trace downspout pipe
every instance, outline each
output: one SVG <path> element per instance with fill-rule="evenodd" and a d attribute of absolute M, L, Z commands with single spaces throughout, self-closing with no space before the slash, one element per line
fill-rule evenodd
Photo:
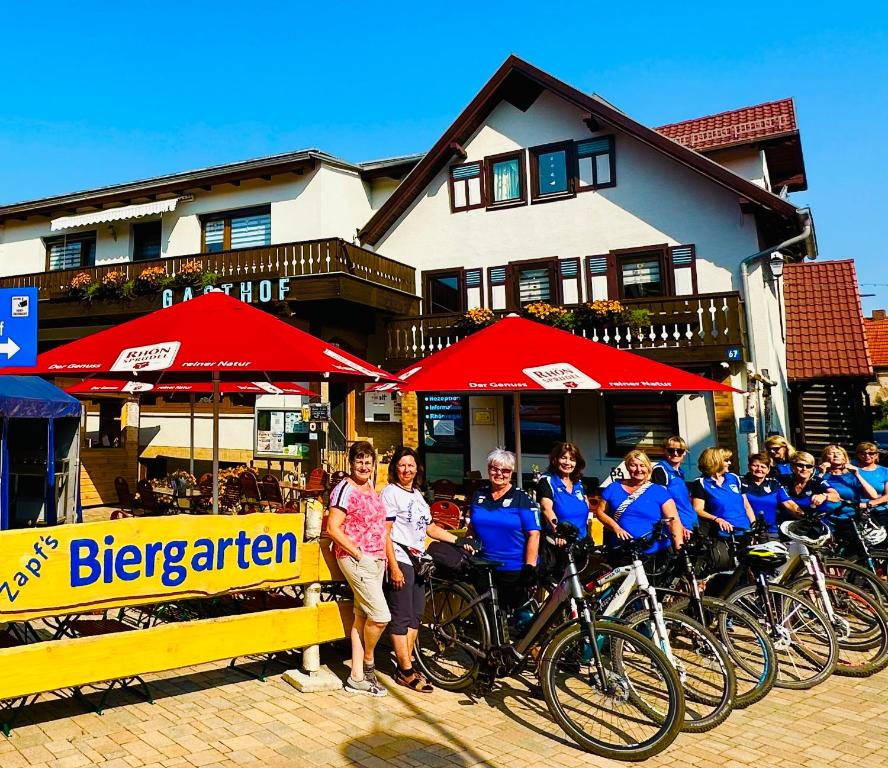
<path fill-rule="evenodd" d="M 769 258 L 771 253 L 778 251 L 809 239 L 813 231 L 813 225 L 809 209 L 798 209 L 797 213 L 804 222 L 802 232 L 776 245 L 764 249 L 744 258 L 741 262 L 740 268 L 744 302 L 744 310 L 747 328 L 751 331 L 749 335 L 749 342 L 751 357 L 752 375 L 757 376 L 760 372 L 756 339 L 756 335 L 753 331 L 753 320 L 749 297 L 749 266 L 758 259 Z M 757 431 L 747 435 L 749 454 L 754 453 L 758 451 Z M 754 392 L 747 391 L 746 396 L 747 402 L 746 415 L 755 417 L 755 405 L 753 400 Z M 811 258 L 817 257 L 815 253 Z"/>

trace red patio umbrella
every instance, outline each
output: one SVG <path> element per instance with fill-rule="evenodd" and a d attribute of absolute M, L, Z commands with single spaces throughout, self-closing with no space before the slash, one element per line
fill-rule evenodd
<path fill-rule="evenodd" d="M 500 393 L 515 392 L 513 415 L 520 474 L 520 393 L 530 391 L 612 390 L 617 391 L 736 391 L 731 387 L 656 361 L 515 315 L 511 315 L 405 368 L 397 374 L 398 383 L 383 383 L 368 387 L 373 391 L 387 391 Z"/>
<path fill-rule="evenodd" d="M 73 395 L 132 394 L 150 393 L 159 394 L 209 394 L 213 392 L 212 381 L 194 382 L 167 382 L 161 381 L 155 384 L 149 382 L 94 378 L 84 380 L 64 388 L 66 392 Z M 310 397 L 319 397 L 317 393 L 294 382 L 234 382 L 222 381 L 219 385 L 219 394 L 294 395 Z"/>
<path fill-rule="evenodd" d="M 4 374 L 22 373 L 61 376 L 87 376 L 99 374 L 117 379 L 167 383 L 209 381 L 213 389 L 213 487 L 218 491 L 218 398 L 221 380 L 253 382 L 259 373 L 270 380 L 296 379 L 302 381 L 329 379 L 358 382 L 391 378 L 388 373 L 363 360 L 294 327 L 265 312 L 218 291 L 213 292 L 120 324 L 38 355 L 36 367 L 24 369 L 3 369 Z M 214 513 L 218 512 L 218 492 L 214 496 Z"/>

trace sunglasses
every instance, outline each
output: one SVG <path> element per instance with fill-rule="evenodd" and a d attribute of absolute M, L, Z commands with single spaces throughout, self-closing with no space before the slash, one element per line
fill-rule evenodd
<path fill-rule="evenodd" d="M 680 456 L 686 454 L 686 449 L 682 448 L 666 448 L 666 453 L 668 454 Z"/>
<path fill-rule="evenodd" d="M 775 451 L 781 451 L 788 446 L 772 446 L 768 448 L 768 451 L 774 452 Z"/>
<path fill-rule="evenodd" d="M 876 456 L 880 453 L 876 450 L 863 450 L 865 451 L 859 451 L 857 455 L 861 455 Z"/>
<path fill-rule="evenodd" d="M 488 470 L 490 474 L 495 475 L 507 476 L 511 475 L 513 471 L 512 469 L 489 466 Z"/>
<path fill-rule="evenodd" d="M 814 465 L 813 464 L 803 463 L 795 463 L 793 466 L 800 469 L 813 469 Z"/>

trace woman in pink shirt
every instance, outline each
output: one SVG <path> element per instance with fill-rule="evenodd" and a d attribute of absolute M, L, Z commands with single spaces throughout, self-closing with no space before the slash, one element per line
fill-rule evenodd
<path fill-rule="evenodd" d="M 349 450 L 350 474 L 331 491 L 327 529 L 341 570 L 354 594 L 354 621 L 351 629 L 352 663 L 351 673 L 345 684 L 346 692 L 385 697 L 386 691 L 378 682 L 375 671 L 374 652 L 377 643 L 391 617 L 383 591 L 383 579 L 385 574 L 387 533 L 385 508 L 373 485 L 376 456 L 373 446 L 364 440 L 353 444 Z"/>

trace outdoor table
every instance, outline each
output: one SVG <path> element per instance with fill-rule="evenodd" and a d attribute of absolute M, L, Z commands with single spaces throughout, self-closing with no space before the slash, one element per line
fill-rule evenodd
<path fill-rule="evenodd" d="M 187 502 L 187 512 L 194 512 L 194 501 L 204 496 L 201 490 L 196 488 L 188 489 L 183 492 L 173 488 L 165 487 L 156 487 L 154 490 L 155 495 L 171 498 L 171 509 L 180 510 L 178 499 L 185 499 Z"/>
<path fill-rule="evenodd" d="M 298 502 L 307 490 L 305 487 L 294 483 L 282 481 L 280 483 L 280 487 L 283 493 L 284 503 L 286 504 Z"/>

